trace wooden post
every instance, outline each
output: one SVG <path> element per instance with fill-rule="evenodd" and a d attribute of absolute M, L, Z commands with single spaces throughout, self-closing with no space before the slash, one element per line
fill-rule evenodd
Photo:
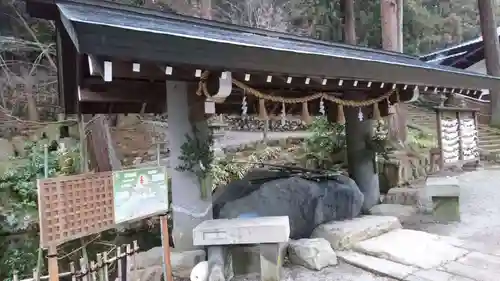
<path fill-rule="evenodd" d="M 59 281 L 59 270 L 58 266 L 57 249 L 55 245 L 50 245 L 48 251 L 48 265 L 49 281 Z"/>
<path fill-rule="evenodd" d="M 167 281 L 174 281 L 173 279 L 171 263 L 171 254 L 169 237 L 168 222 L 167 215 L 161 215 L 160 218 L 161 233 L 163 252 L 163 256 L 164 262 L 163 266 L 164 270 L 164 279 Z"/>
<path fill-rule="evenodd" d="M 124 281 L 124 279 L 122 273 L 123 273 L 122 268 L 122 263 L 120 262 L 121 252 L 121 245 L 117 247 L 116 252 L 117 271 L 117 280 L 120 281 Z"/>
<path fill-rule="evenodd" d="M 75 281 L 77 280 L 76 275 L 76 271 L 74 262 L 71 262 L 70 264 L 71 280 L 71 281 Z"/>
<path fill-rule="evenodd" d="M 103 271 L 104 281 L 108 281 L 109 279 L 109 271 L 108 254 L 109 253 L 105 252 L 103 254 L 103 263 L 104 267 Z"/>
<path fill-rule="evenodd" d="M 87 264 L 84 258 L 80 258 L 79 263 L 80 261 L 80 269 L 81 277 L 81 281 L 88 281 L 89 279 L 89 275 L 88 277 L 89 271 L 87 265 Z"/>

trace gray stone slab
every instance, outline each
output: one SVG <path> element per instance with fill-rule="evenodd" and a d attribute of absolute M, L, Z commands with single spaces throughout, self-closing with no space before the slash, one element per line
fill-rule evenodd
<path fill-rule="evenodd" d="M 423 270 L 415 272 L 411 275 L 406 278 L 405 281 L 474 281 L 474 280 L 464 277 L 453 274 L 443 271 L 435 269 L 432 269 L 428 270 Z"/>
<path fill-rule="evenodd" d="M 448 263 L 443 266 L 443 270 L 450 273 L 463 277 L 469 278 L 475 281 L 499 281 L 499 272 L 493 272 L 488 270 L 467 265 L 457 262 L 452 261 Z"/>
<path fill-rule="evenodd" d="M 330 243 L 333 249 L 338 250 L 347 249 L 357 242 L 365 240 L 402 227 L 399 221 L 396 217 L 384 216 L 363 216 L 351 220 L 330 222 L 319 226 L 314 230 L 311 238 L 324 238 Z"/>
<path fill-rule="evenodd" d="M 427 178 L 425 188 L 425 192 L 427 196 L 432 197 L 436 196 L 439 197 L 460 197 L 460 187 L 459 182 L 457 177 L 448 176 L 450 177 L 431 177 Z"/>
<path fill-rule="evenodd" d="M 388 216 L 397 217 L 402 223 L 417 213 L 417 208 L 413 206 L 404 205 L 398 204 L 380 204 L 375 206 L 370 209 L 370 213 L 371 215 L 382 216 Z"/>
<path fill-rule="evenodd" d="M 219 245 L 249 244 L 272 243 L 283 243 L 288 241 L 290 233 L 289 220 L 287 216 L 279 217 L 268 217 L 244 218 L 208 220 L 201 223 L 193 230 L 193 244 L 196 246 Z"/>
<path fill-rule="evenodd" d="M 410 275 L 415 272 L 419 270 L 418 268 L 401 264 L 384 259 L 379 258 L 358 253 L 350 251 L 340 251 L 336 253 L 340 259 L 350 264 L 361 268 L 374 273 L 394 278 L 399 280 L 403 280 Z"/>
<path fill-rule="evenodd" d="M 383 258 L 406 265 L 415 266 L 424 269 L 431 269 L 447 262 L 455 260 L 466 255 L 469 251 L 457 247 L 440 236 L 424 232 L 404 229 L 397 229 L 377 237 L 362 241 L 354 245 L 353 249 L 362 253 Z"/>
<path fill-rule="evenodd" d="M 488 270 L 493 272 L 497 272 L 498 276 L 500 276 L 500 257 L 495 256 L 481 253 L 477 252 L 472 252 L 457 260 L 459 263 L 479 268 Z"/>

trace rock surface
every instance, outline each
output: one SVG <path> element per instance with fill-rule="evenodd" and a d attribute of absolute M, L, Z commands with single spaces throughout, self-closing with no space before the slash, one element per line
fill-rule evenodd
<path fill-rule="evenodd" d="M 296 265 L 300 265 L 313 270 L 320 270 L 326 267 L 336 265 L 338 263 L 336 254 L 335 253 L 326 239 L 319 238 L 313 239 L 303 239 L 291 241 L 288 245 L 288 256 L 291 263 Z"/>
<path fill-rule="evenodd" d="M 188 278 L 193 267 L 200 262 L 206 260 L 206 254 L 204 250 L 191 250 L 193 251 L 175 252 L 171 252 L 171 262 L 173 275 L 184 278 Z M 130 270 L 134 269 L 148 276 L 156 276 L 159 270 L 162 275 L 163 267 L 163 256 L 162 258 L 163 251 L 162 247 L 156 247 L 147 251 L 138 253 L 135 258 L 135 264 L 130 264 Z"/>
<path fill-rule="evenodd" d="M 412 206 L 408 206 L 397 204 L 379 204 L 370 209 L 370 213 L 371 215 L 382 216 L 388 216 L 397 217 L 402 223 L 417 213 L 417 208 L 416 208 Z"/>
<path fill-rule="evenodd" d="M 423 190 L 419 188 L 391 188 L 388 192 L 384 199 L 383 203 L 388 204 L 394 204 L 407 205 L 416 206 L 420 205 L 420 202 L 423 195 Z"/>
<path fill-rule="evenodd" d="M 399 221 L 396 217 L 384 216 L 363 216 L 351 220 L 339 221 L 335 221 L 323 224 L 317 227 L 312 233 L 312 237 L 317 238 L 324 238 L 329 242 L 334 250 L 339 250 L 348 249 L 355 244 L 362 241 L 402 227 Z"/>
<path fill-rule="evenodd" d="M 293 177 L 268 181 L 263 183 L 260 187 L 256 185 L 246 185 L 242 182 L 232 185 L 237 188 L 225 187 L 226 197 L 223 193 L 220 197 L 226 199 L 215 201 L 214 218 L 235 218 L 246 213 L 253 213 L 259 216 L 288 216 L 290 223 L 290 239 L 309 238 L 314 228 L 321 224 L 329 221 L 350 219 L 359 215 L 363 202 L 363 195 L 353 180 L 344 176 L 337 176 L 331 180 L 317 182 L 297 177 Z"/>

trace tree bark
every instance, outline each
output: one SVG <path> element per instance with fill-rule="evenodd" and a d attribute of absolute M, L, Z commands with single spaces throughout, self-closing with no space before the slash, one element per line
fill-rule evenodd
<path fill-rule="evenodd" d="M 356 45 L 357 41 L 355 29 L 355 21 L 354 4 L 354 0 L 341 0 L 341 9 L 343 13 L 343 30 L 344 42 L 348 44 Z"/>
<path fill-rule="evenodd" d="M 399 9 L 403 9 L 403 7 L 398 8 L 398 4 L 402 4 L 402 0 L 380 0 L 381 14 L 382 43 L 383 49 L 398 52 L 402 52 L 402 38 L 398 38 L 400 36 L 398 24 L 402 23 L 402 18 L 398 19 L 402 14 L 397 12 Z M 389 117 L 388 123 L 389 127 L 388 132 L 390 141 L 397 144 L 404 145 L 407 139 L 407 112 L 405 104 L 397 104 L 393 106 L 394 114 Z"/>
<path fill-rule="evenodd" d="M 484 47 L 485 61 L 487 72 L 490 75 L 500 77 L 500 67 L 499 40 L 497 30 L 497 26 L 494 12 L 497 6 L 495 0 L 478 0 L 478 7 L 480 18 L 480 24 Z M 490 125 L 496 127 L 500 127 L 500 99 L 499 95 L 500 89 L 490 89 L 490 110 L 491 114 Z"/>

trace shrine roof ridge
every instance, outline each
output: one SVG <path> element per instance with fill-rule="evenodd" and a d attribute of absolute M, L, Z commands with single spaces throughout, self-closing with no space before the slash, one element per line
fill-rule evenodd
<path fill-rule="evenodd" d="M 196 65 L 200 68 L 230 71 L 280 73 L 294 76 L 334 78 L 386 82 L 425 86 L 433 86 L 472 89 L 495 88 L 500 86 L 500 78 L 424 62 L 415 57 L 398 53 L 324 41 L 297 36 L 190 17 L 102 1 L 88 0 L 27 0 L 32 3 L 49 2 L 58 9 L 60 18 L 79 53 L 91 54 L 139 61 L 155 61 L 161 63 Z"/>

